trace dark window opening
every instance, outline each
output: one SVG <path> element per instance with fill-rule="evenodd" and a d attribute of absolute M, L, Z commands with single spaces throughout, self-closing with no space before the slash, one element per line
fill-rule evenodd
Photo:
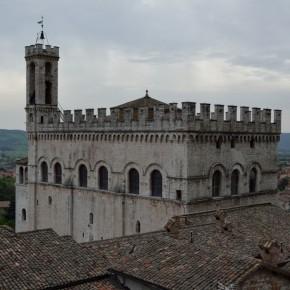
<path fill-rule="evenodd" d="M 90 213 L 89 216 L 89 223 L 91 226 L 94 222 L 94 217 L 93 213 Z"/>
<path fill-rule="evenodd" d="M 133 111 L 133 121 L 138 121 L 139 115 L 138 108 L 134 108 Z"/>
<path fill-rule="evenodd" d="M 24 181 L 26 185 L 28 182 L 28 169 L 26 166 L 24 173 Z"/>
<path fill-rule="evenodd" d="M 129 174 L 129 193 L 138 194 L 139 194 L 139 174 L 137 170 L 133 168 L 134 169 L 130 169 Z"/>
<path fill-rule="evenodd" d="M 249 180 L 249 189 L 250 193 L 253 193 L 257 191 L 257 169 L 255 168 L 253 168 L 250 173 Z"/>
<path fill-rule="evenodd" d="M 62 168 L 60 164 L 61 163 L 56 163 L 54 166 L 54 180 L 55 184 L 62 184 Z"/>
<path fill-rule="evenodd" d="M 232 173 L 231 178 L 231 195 L 238 195 L 239 193 L 239 177 L 240 175 L 239 170 L 235 169 Z"/>
<path fill-rule="evenodd" d="M 45 81 L 45 104 L 50 105 L 52 104 L 52 96 L 51 92 L 52 88 L 52 85 L 50 81 Z"/>
<path fill-rule="evenodd" d="M 140 221 L 137 221 L 136 224 L 136 233 L 140 233 L 141 231 L 141 225 Z"/>
<path fill-rule="evenodd" d="M 88 175 L 86 166 L 82 164 L 82 165 L 79 166 L 79 186 L 82 187 L 87 187 L 87 175 Z"/>
<path fill-rule="evenodd" d="M 43 124 L 44 122 L 44 117 L 42 115 L 40 118 L 40 123 Z"/>
<path fill-rule="evenodd" d="M 50 78 L 51 76 L 51 63 L 47 62 L 45 65 L 45 72 L 46 78 Z"/>
<path fill-rule="evenodd" d="M 26 221 L 27 216 L 26 215 L 26 209 L 22 209 L 22 221 Z"/>
<path fill-rule="evenodd" d="M 255 143 L 254 139 L 251 139 L 250 143 L 250 147 L 253 148 L 255 148 Z"/>
<path fill-rule="evenodd" d="M 149 108 L 148 111 L 148 120 L 153 120 L 154 118 L 154 109 L 153 108 Z"/>
<path fill-rule="evenodd" d="M 48 204 L 51 205 L 52 203 L 52 197 L 50 195 L 48 198 Z"/>
<path fill-rule="evenodd" d="M 29 122 L 33 122 L 33 114 L 31 112 L 29 115 Z"/>
<path fill-rule="evenodd" d="M 22 184 L 24 183 L 24 174 L 23 167 L 20 167 L 19 170 L 19 183 Z"/>
<path fill-rule="evenodd" d="M 176 199 L 179 201 L 183 200 L 182 199 L 182 191 L 180 190 L 176 190 Z"/>
<path fill-rule="evenodd" d="M 212 196 L 215 197 L 220 196 L 221 192 L 221 185 L 222 175 L 220 171 L 218 170 L 214 172 L 212 179 Z"/>
<path fill-rule="evenodd" d="M 151 195 L 153 196 L 162 197 L 162 177 L 161 173 L 157 170 L 153 170 L 151 174 Z"/>
<path fill-rule="evenodd" d="M 33 63 L 32 62 L 29 66 L 29 103 L 30 105 L 34 105 L 35 103 L 35 64 Z"/>
<path fill-rule="evenodd" d="M 222 137 L 219 137 L 217 141 L 216 142 L 216 147 L 217 149 L 221 149 L 222 144 L 223 142 Z"/>
<path fill-rule="evenodd" d="M 48 167 L 46 162 L 44 160 L 41 164 L 41 181 L 44 182 L 48 182 Z"/>
<path fill-rule="evenodd" d="M 231 139 L 231 148 L 235 148 L 235 139 Z"/>
<path fill-rule="evenodd" d="M 105 166 L 101 166 L 99 170 L 99 189 L 104 190 L 108 190 L 108 171 L 106 167 Z"/>

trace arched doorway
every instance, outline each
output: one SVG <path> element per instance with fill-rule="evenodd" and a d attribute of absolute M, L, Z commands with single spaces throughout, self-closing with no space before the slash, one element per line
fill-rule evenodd
<path fill-rule="evenodd" d="M 131 168 L 128 174 L 129 180 L 129 193 L 139 194 L 139 175 L 138 171 L 134 168 Z"/>
<path fill-rule="evenodd" d="M 252 193 L 256 192 L 257 190 L 257 170 L 256 168 L 252 168 L 250 172 L 249 179 L 249 192 Z"/>
<path fill-rule="evenodd" d="M 79 166 L 79 186 L 82 187 L 87 187 L 87 176 L 88 174 L 86 166 L 83 164 Z"/>
<path fill-rule="evenodd" d="M 239 193 L 239 184 L 240 174 L 238 169 L 236 169 L 232 172 L 231 179 L 231 195 L 238 195 Z"/>
<path fill-rule="evenodd" d="M 161 171 L 155 170 L 154 169 L 151 173 L 150 184 L 151 182 L 151 195 L 153 196 L 162 197 L 162 176 L 160 172 Z"/>
<path fill-rule="evenodd" d="M 213 175 L 212 180 L 212 196 L 215 197 L 220 196 L 221 194 L 222 175 L 222 173 L 218 170 L 216 170 Z"/>
<path fill-rule="evenodd" d="M 104 190 L 108 190 L 108 171 L 106 167 L 105 166 L 101 166 L 99 170 L 99 189 Z"/>

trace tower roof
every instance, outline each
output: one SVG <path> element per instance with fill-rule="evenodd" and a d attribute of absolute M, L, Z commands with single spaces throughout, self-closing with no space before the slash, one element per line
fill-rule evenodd
<path fill-rule="evenodd" d="M 168 104 L 160 101 L 149 96 L 148 91 L 147 89 L 146 91 L 146 95 L 143 97 L 120 105 L 113 107 L 115 109 L 135 108 L 146 107 L 152 107 L 162 105 L 168 106 Z"/>

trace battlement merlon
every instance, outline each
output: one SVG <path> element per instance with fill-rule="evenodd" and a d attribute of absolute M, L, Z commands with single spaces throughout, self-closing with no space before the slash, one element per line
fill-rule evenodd
<path fill-rule="evenodd" d="M 33 44 L 35 45 L 26 46 L 25 49 L 25 57 L 26 59 L 33 56 L 47 56 L 59 59 L 59 47 L 55 46 L 39 44 Z"/>
<path fill-rule="evenodd" d="M 200 104 L 200 113 L 196 113 L 196 104 L 193 102 L 183 102 L 180 109 L 175 102 L 168 105 L 159 105 L 151 108 L 147 107 L 131 108 L 110 108 L 110 114 L 107 114 L 107 108 L 100 108 L 96 111 L 91 108 L 84 111 L 79 109 L 73 111 L 69 110 L 65 110 L 62 114 L 56 114 L 55 109 L 45 115 L 42 123 L 38 122 L 38 127 L 42 132 L 59 130 L 80 131 L 85 130 L 130 131 L 151 130 L 149 131 L 175 130 L 207 132 L 228 132 L 233 134 L 238 133 L 253 133 L 257 134 L 262 133 L 277 134 L 281 134 L 281 122 L 282 110 L 275 110 L 273 115 L 271 109 L 265 109 L 244 107 L 228 106 L 226 113 L 223 105 L 215 105 L 212 113 L 210 109 L 210 104 Z M 238 109 L 240 114 L 240 120 L 238 120 Z M 32 123 L 30 129 L 33 130 Z"/>

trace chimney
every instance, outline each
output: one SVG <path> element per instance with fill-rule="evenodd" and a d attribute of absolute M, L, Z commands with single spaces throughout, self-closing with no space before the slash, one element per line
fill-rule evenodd
<path fill-rule="evenodd" d="M 277 267 L 286 262 L 287 255 L 284 250 L 283 247 L 282 243 L 278 243 L 278 241 L 276 240 L 269 240 L 265 242 L 262 242 L 259 244 L 260 252 L 261 257 L 263 262 L 274 267 Z"/>
<path fill-rule="evenodd" d="M 223 210 L 219 209 L 218 209 L 215 214 L 215 219 L 216 217 L 217 223 L 218 223 L 221 230 L 221 232 L 227 232 L 225 231 L 231 232 L 233 227 L 229 219 L 226 215 L 226 214 Z"/>
<path fill-rule="evenodd" d="M 179 232 L 179 231 L 181 227 L 189 224 L 188 220 L 186 216 L 176 216 L 171 218 L 170 218 L 166 225 L 164 226 L 165 230 L 175 238 L 178 238 Z"/>

